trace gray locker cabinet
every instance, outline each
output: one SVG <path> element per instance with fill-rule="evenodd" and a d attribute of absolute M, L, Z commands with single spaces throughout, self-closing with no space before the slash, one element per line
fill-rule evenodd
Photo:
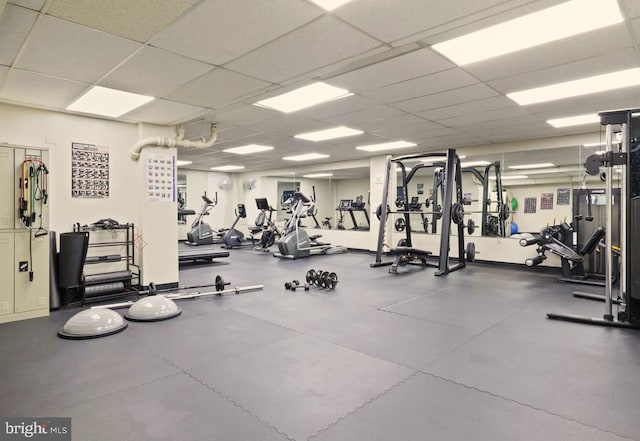
<path fill-rule="evenodd" d="M 15 279 L 14 283 L 15 289 L 15 312 L 17 313 L 49 308 L 49 240 L 48 235 L 38 238 L 32 237 L 34 280 L 29 281 L 29 271 L 21 271 L 20 266 L 20 262 L 29 262 L 29 231 L 15 233 L 15 256 L 14 273 Z"/>
<path fill-rule="evenodd" d="M 0 287 L 0 316 L 14 313 L 14 273 L 13 269 L 14 257 L 14 233 L 0 231 L 0 281 L 2 281 L 2 287 Z"/>
<path fill-rule="evenodd" d="M 0 230 L 9 229 L 13 229 L 16 216 L 14 209 L 15 203 L 13 197 L 13 193 L 9 190 L 17 186 L 17 179 L 14 179 L 15 175 L 14 156 L 14 148 L 0 147 L 0 190 L 0 218 Z"/>

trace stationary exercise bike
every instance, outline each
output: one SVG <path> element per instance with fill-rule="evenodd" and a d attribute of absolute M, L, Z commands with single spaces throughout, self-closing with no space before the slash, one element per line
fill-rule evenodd
<path fill-rule="evenodd" d="M 202 197 L 204 203 L 200 211 L 191 226 L 190 230 L 187 234 L 187 240 L 186 244 L 194 246 L 214 244 L 220 242 L 219 233 L 211 228 L 204 220 L 204 216 L 209 215 L 210 211 L 217 205 L 217 191 L 213 200 L 207 197 L 206 192 Z"/>
<path fill-rule="evenodd" d="M 328 243 L 322 243 L 316 240 L 322 236 L 321 234 L 309 236 L 305 229 L 300 226 L 301 220 L 314 210 L 314 205 L 313 201 L 300 192 L 295 192 L 293 198 L 292 212 L 286 226 L 287 233 L 276 242 L 279 252 L 273 254 L 276 257 L 294 259 L 320 254 L 334 254 L 346 252 L 346 248 L 338 246 L 332 246 Z"/>
<path fill-rule="evenodd" d="M 275 241 L 281 237 L 281 233 L 274 221 L 272 219 L 272 214 L 275 209 L 269 205 L 266 198 L 256 198 L 256 206 L 260 212 L 256 221 L 256 225 L 249 228 L 250 231 L 253 237 L 261 231 L 262 233 L 258 246 L 254 249 L 261 251 L 267 251 L 275 242 Z M 260 226 L 258 226 L 258 221 L 262 215 Z M 267 218 L 266 215 L 267 211 L 269 213 Z"/>
<path fill-rule="evenodd" d="M 247 240 L 243 232 L 235 228 L 238 222 L 242 219 L 247 217 L 245 205 L 243 204 L 238 204 L 235 211 L 236 217 L 231 227 L 225 231 L 223 238 L 224 243 L 221 247 L 228 249 L 237 248 L 242 246 L 255 245 L 255 238 L 251 234 Z M 260 227 L 264 221 L 264 219 L 259 213 L 256 223 L 260 222 Z"/>

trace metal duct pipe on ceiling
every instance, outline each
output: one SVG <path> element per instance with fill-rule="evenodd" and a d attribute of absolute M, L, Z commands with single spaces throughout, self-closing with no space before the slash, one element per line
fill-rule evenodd
<path fill-rule="evenodd" d="M 178 127 L 178 134 L 176 138 L 154 137 L 142 139 L 137 142 L 130 153 L 131 158 L 136 161 L 139 159 L 142 150 L 146 147 L 163 147 L 168 148 L 175 147 L 198 148 L 209 148 L 215 143 L 217 136 L 216 124 L 212 122 L 210 137 L 208 140 L 196 141 L 184 140 L 184 128 L 182 125 Z"/>

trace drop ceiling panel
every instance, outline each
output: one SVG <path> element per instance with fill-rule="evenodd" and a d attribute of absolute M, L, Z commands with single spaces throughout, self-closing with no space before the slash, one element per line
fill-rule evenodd
<path fill-rule="evenodd" d="M 271 84 L 269 83 L 221 68 L 217 68 L 211 72 L 177 89 L 166 96 L 167 98 L 189 104 L 207 107 L 220 107 L 248 94 L 258 91 L 265 88 Z"/>
<path fill-rule="evenodd" d="M 606 73 L 638 66 L 638 61 L 633 49 L 625 49 L 627 50 L 613 51 L 611 53 L 588 59 L 542 69 L 488 82 L 491 87 L 503 93 L 508 93 L 557 83 Z"/>
<path fill-rule="evenodd" d="M 426 121 L 416 117 L 420 122 L 409 125 L 397 126 L 390 126 L 386 124 L 381 124 L 376 130 L 372 130 L 371 133 L 393 138 L 403 139 L 406 137 L 417 137 L 421 138 L 425 136 L 440 136 L 453 133 L 452 129 L 443 126 L 432 122 Z"/>
<path fill-rule="evenodd" d="M 640 102 L 640 86 L 631 87 L 577 97 L 542 103 L 524 106 L 529 113 L 541 115 L 545 119 L 560 117 L 579 115 L 589 113 L 626 107 L 637 107 L 638 102 Z"/>
<path fill-rule="evenodd" d="M 47 0 L 11 0 L 7 3 L 12 4 L 13 4 L 37 11 L 40 11 L 44 5 L 46 1 Z"/>
<path fill-rule="evenodd" d="M 156 97 L 163 96 L 178 87 L 183 85 L 213 69 L 213 66 L 152 47 L 145 47 L 132 57 L 105 78 L 99 84 L 103 86 Z"/>
<path fill-rule="evenodd" d="M 198 0 L 114 0 L 106 1 L 84 0 L 51 0 L 46 12 L 50 15 L 79 24 L 140 42 L 145 42 L 173 21 L 194 4 Z"/>
<path fill-rule="evenodd" d="M 10 66 L 14 61 L 27 36 L 34 24 L 38 14 L 32 11 L 9 4 L 4 9 L 0 16 L 0 64 Z"/>
<path fill-rule="evenodd" d="M 277 83 L 366 52 L 381 45 L 379 42 L 356 30 L 331 16 L 324 16 L 307 25 L 292 32 L 228 64 L 229 68 L 259 78 Z"/>
<path fill-rule="evenodd" d="M 27 103 L 54 108 L 65 108 L 86 89 L 90 86 L 84 83 L 54 78 L 31 72 L 15 69 L 11 69 L 0 92 L 0 98 L 18 102 Z"/>
<path fill-rule="evenodd" d="M 123 118 L 158 124 L 169 124 L 190 119 L 202 112 L 208 110 L 203 108 L 161 99 L 156 99 L 124 115 Z"/>
<path fill-rule="evenodd" d="M 9 68 L 5 66 L 0 65 L 0 91 L 5 78 L 9 70 Z"/>
<path fill-rule="evenodd" d="M 258 134 L 259 132 L 249 129 L 245 127 L 229 127 L 221 129 L 219 126 L 218 131 L 218 136 L 217 138 L 219 142 L 238 141 L 250 136 Z"/>
<path fill-rule="evenodd" d="M 499 95 L 496 91 L 484 84 L 476 84 L 460 88 L 435 94 L 428 95 L 413 99 L 395 103 L 391 106 L 410 112 L 418 112 L 482 99 L 492 97 Z"/>
<path fill-rule="evenodd" d="M 365 125 L 390 118 L 391 117 L 404 114 L 404 112 L 386 105 L 379 105 L 359 111 L 347 114 L 330 117 L 325 120 L 327 121 L 342 125 L 346 125 L 353 128 L 358 128 L 362 125 Z"/>
<path fill-rule="evenodd" d="M 348 113 L 352 113 L 361 110 L 377 105 L 378 103 L 358 95 L 353 95 L 340 99 L 316 105 L 296 112 L 297 115 L 299 115 L 315 119 L 323 119 Z"/>
<path fill-rule="evenodd" d="M 243 105 L 239 107 L 230 109 L 225 108 L 216 112 L 215 113 L 213 120 L 220 123 L 229 125 L 240 126 L 268 119 L 272 118 L 280 112 L 252 105 Z"/>
<path fill-rule="evenodd" d="M 549 67 L 587 59 L 609 53 L 613 50 L 619 50 L 631 47 L 632 43 L 625 24 L 619 24 L 595 31 L 589 32 L 550 43 L 488 60 L 475 63 L 465 66 L 466 70 L 479 79 L 484 81 L 508 77 Z"/>
<path fill-rule="evenodd" d="M 282 114 L 276 116 L 273 118 L 245 125 L 243 126 L 250 129 L 262 132 L 278 132 L 284 135 L 293 135 L 327 128 L 327 123 L 295 115 L 286 114 Z"/>
<path fill-rule="evenodd" d="M 29 70 L 70 79 L 93 83 L 142 46 L 132 41 L 57 19 L 45 16 L 41 16 L 30 35 L 25 48 L 16 61 L 15 66 L 22 69 Z"/>
<path fill-rule="evenodd" d="M 341 75 L 328 79 L 328 83 L 356 92 L 364 91 L 419 77 L 436 72 L 454 68 L 454 64 L 434 52 L 430 49 L 426 48 L 390 59 Z"/>
<path fill-rule="evenodd" d="M 621 4 L 628 18 L 640 17 L 640 3 L 636 0 L 621 0 Z"/>
<path fill-rule="evenodd" d="M 437 121 L 457 116 L 500 109 L 516 109 L 519 107 L 511 100 L 502 96 L 498 96 L 481 100 L 434 109 L 418 113 L 419 116 L 433 121 Z"/>
<path fill-rule="evenodd" d="M 425 76 L 377 89 L 362 93 L 363 96 L 385 103 L 393 103 L 440 92 L 454 89 L 478 83 L 478 81 L 461 69 L 456 68 Z"/>
<path fill-rule="evenodd" d="M 636 19 L 631 21 L 632 28 L 635 35 L 635 44 L 638 45 L 640 44 L 640 19 Z"/>
<path fill-rule="evenodd" d="M 223 64 L 299 27 L 322 14 L 322 10 L 301 0 L 274 0 L 266 1 L 244 0 L 232 1 L 209 1 L 201 3 L 184 17 L 170 26 L 157 37 L 152 40 L 152 45 L 214 64 Z"/>
<path fill-rule="evenodd" d="M 390 42 L 451 21 L 503 2 L 503 0 L 489 0 L 457 1 L 452 5 L 451 0 L 431 0 L 427 3 L 423 0 L 368 0 L 365 5 L 360 1 L 355 1 L 335 10 L 333 13 L 369 33 L 386 42 Z"/>
<path fill-rule="evenodd" d="M 443 125 L 456 128 L 464 129 L 470 125 L 488 121 L 500 120 L 499 124 L 502 125 L 504 120 L 512 116 L 528 116 L 526 112 L 520 108 L 506 108 L 508 109 L 503 109 L 488 111 L 475 112 L 455 117 L 443 119 L 439 119 L 438 122 Z M 476 133 L 480 136 L 481 136 L 481 133 Z"/>

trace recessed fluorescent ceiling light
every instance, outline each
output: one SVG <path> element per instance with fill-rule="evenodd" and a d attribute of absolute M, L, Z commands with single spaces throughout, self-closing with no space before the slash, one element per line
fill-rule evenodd
<path fill-rule="evenodd" d="M 305 133 L 293 136 L 296 138 L 312 141 L 321 141 L 357 135 L 364 133 L 363 131 L 349 128 L 344 126 L 334 128 L 312 132 Z"/>
<path fill-rule="evenodd" d="M 220 171 L 228 171 L 244 169 L 245 167 L 243 166 L 231 165 L 228 165 L 224 166 L 212 167 L 209 169 L 213 170 Z"/>
<path fill-rule="evenodd" d="M 606 145 L 606 142 L 599 142 L 595 143 L 591 143 L 583 144 L 583 147 L 593 147 L 602 146 Z M 621 144 L 621 141 L 613 141 L 612 144 L 614 145 Z"/>
<path fill-rule="evenodd" d="M 192 164 L 192 161 L 178 160 L 176 162 L 176 166 L 180 166 Z"/>
<path fill-rule="evenodd" d="M 281 158 L 284 160 L 293 161 L 304 161 L 318 159 L 327 158 L 331 155 L 312 153 L 308 153 L 310 154 L 305 154 L 285 157 Z"/>
<path fill-rule="evenodd" d="M 633 68 L 580 79 L 507 94 L 505 95 L 520 105 L 527 105 L 601 92 L 633 86 L 640 85 L 640 68 Z"/>
<path fill-rule="evenodd" d="M 509 176 L 501 176 L 501 179 L 504 180 L 511 180 L 522 179 L 526 179 L 529 177 L 525 175 L 511 175 Z M 495 176 L 489 176 L 489 179 L 493 180 L 497 180 Z"/>
<path fill-rule="evenodd" d="M 314 3 L 321 7 L 327 11 L 330 11 L 335 9 L 351 1 L 352 0 L 310 0 Z"/>
<path fill-rule="evenodd" d="M 616 0 L 573 0 L 565 3 L 511 20 L 465 35 L 440 43 L 433 45 L 433 49 L 444 55 L 460 66 L 514 52 L 614 24 L 624 22 Z"/>
<path fill-rule="evenodd" d="M 376 144 L 359 146 L 355 149 L 371 152 L 381 151 L 388 150 L 404 148 L 413 147 L 417 146 L 417 144 L 404 141 L 395 141 L 391 142 Z"/>
<path fill-rule="evenodd" d="M 600 117 L 596 114 L 587 114 L 585 115 L 580 115 L 569 117 L 554 119 L 547 120 L 546 122 L 555 128 L 559 128 L 580 125 L 595 123 L 600 123 Z"/>
<path fill-rule="evenodd" d="M 254 144 L 247 145 L 233 148 L 225 149 L 224 148 L 223 152 L 232 153 L 243 155 L 265 151 L 272 150 L 274 149 L 274 147 Z"/>
<path fill-rule="evenodd" d="M 486 166 L 491 164 L 490 162 L 486 161 L 472 161 L 470 162 L 464 162 L 460 164 L 461 166 L 461 168 L 471 167 L 482 166 Z"/>
<path fill-rule="evenodd" d="M 536 164 L 534 164 L 516 165 L 510 166 L 507 168 L 512 169 L 530 169 L 543 168 L 554 167 L 556 166 L 552 163 L 540 163 Z"/>
<path fill-rule="evenodd" d="M 113 117 L 118 117 L 154 99 L 154 97 L 141 95 L 98 86 L 95 86 L 86 93 L 66 108 L 67 110 Z"/>
<path fill-rule="evenodd" d="M 270 98 L 254 103 L 255 105 L 272 109 L 278 110 L 285 113 L 289 113 L 309 107 L 323 102 L 330 101 L 352 95 L 348 90 L 332 86 L 322 82 L 317 82 L 306 86 L 302 87 L 281 95 Z"/>
<path fill-rule="evenodd" d="M 313 178 L 330 177 L 334 175 L 331 173 L 317 173 L 315 174 L 311 174 L 303 175 L 304 178 Z"/>

